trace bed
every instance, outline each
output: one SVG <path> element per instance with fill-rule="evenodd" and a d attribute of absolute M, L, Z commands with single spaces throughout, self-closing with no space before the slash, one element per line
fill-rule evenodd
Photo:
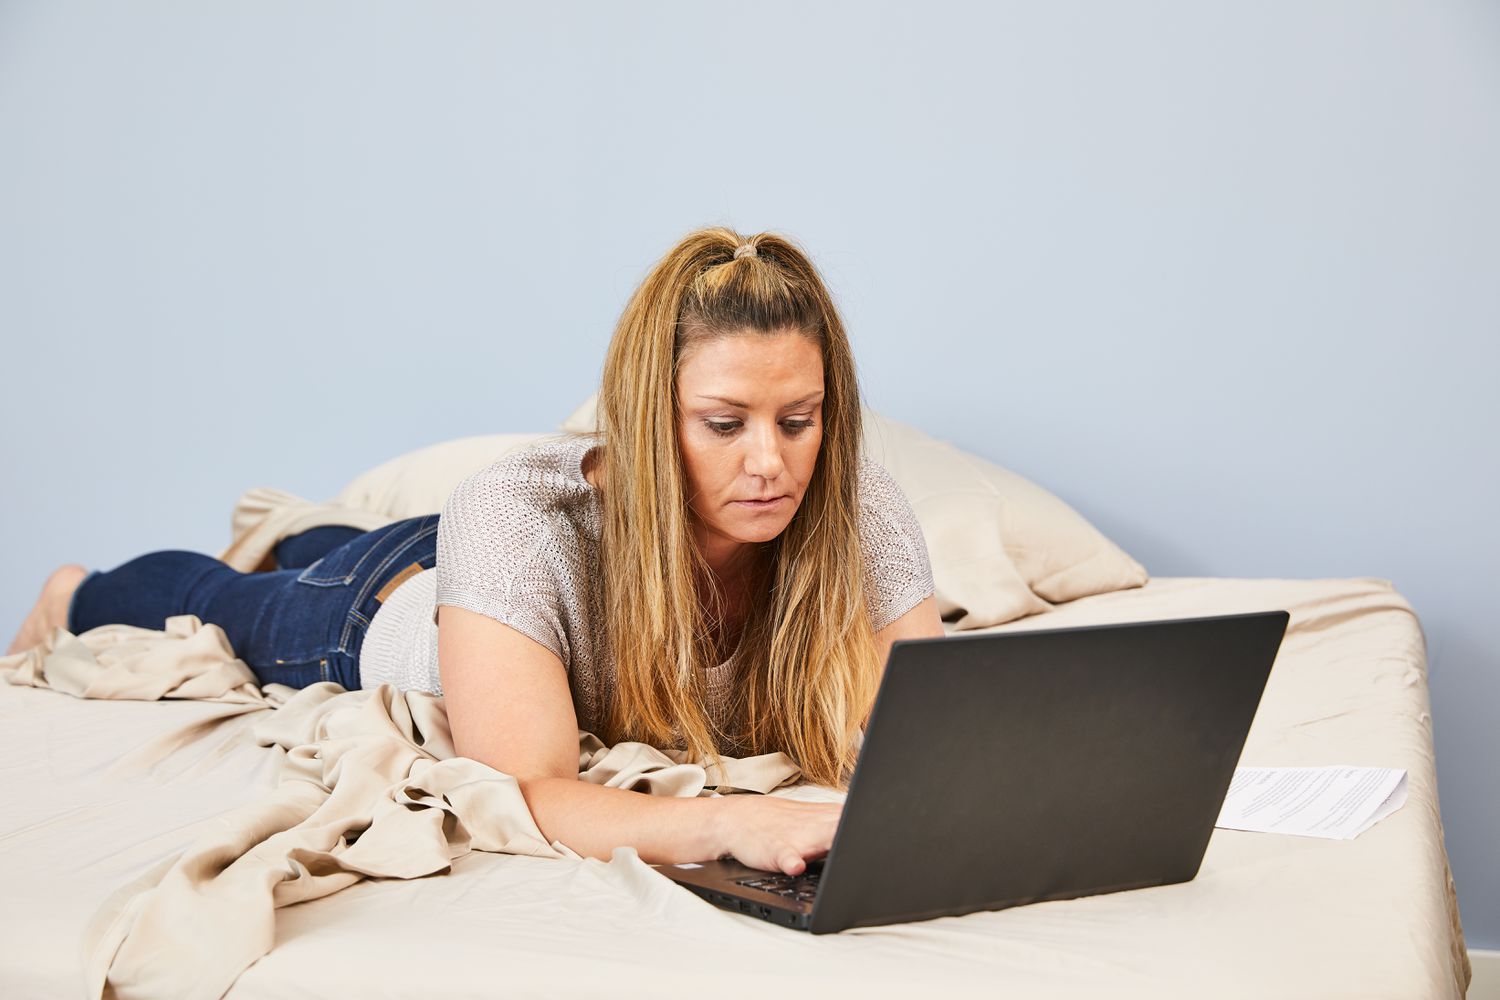
<path fill-rule="evenodd" d="M 1215 829 L 1198 878 L 1188 883 L 815 937 L 714 908 L 660 875 L 626 847 L 606 863 L 469 850 L 441 873 L 415 878 L 366 878 L 330 894 L 276 909 L 273 946 L 234 979 L 228 997 L 445 996 L 672 996 L 717 988 L 794 990 L 799 994 L 1095 997 L 1462 997 L 1470 976 L 1438 807 L 1423 633 L 1409 604 L 1387 581 L 1376 579 L 1273 580 L 1154 578 L 1118 585 L 1128 557 L 1100 570 L 1097 552 L 1081 554 L 1107 582 L 1099 592 L 1057 601 L 1062 572 L 1017 532 L 1025 518 L 1009 503 L 1005 551 L 1015 575 L 1043 609 L 985 625 L 981 617 L 1008 614 L 1028 599 L 966 594 L 963 567 L 937 570 L 945 529 L 931 517 L 952 507 L 908 485 L 929 536 L 949 631 L 1001 631 L 1281 609 L 1292 618 L 1242 757 L 1243 765 L 1353 764 L 1405 768 L 1410 778 L 1406 805 L 1352 841 L 1336 841 Z M 187 699 L 146 701 L 76 698 L 54 690 L 0 683 L 0 761 L 6 803 L 0 811 L 0 997 L 92 996 L 88 951 L 107 906 L 275 788 L 286 754 L 258 744 L 250 734 L 276 708 Z M 389 496 L 392 467 L 353 483 L 336 501 L 403 516 Z M 410 461 L 393 467 L 440 492 L 452 478 L 413 473 Z M 830 791 L 798 784 L 770 793 L 824 799 Z M 469 439 L 475 454 L 493 454 L 496 442 Z"/>

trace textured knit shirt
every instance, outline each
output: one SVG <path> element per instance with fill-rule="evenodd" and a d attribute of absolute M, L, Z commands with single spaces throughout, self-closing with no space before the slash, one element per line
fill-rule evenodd
<path fill-rule="evenodd" d="M 566 668 L 579 729 L 597 733 L 613 690 L 614 671 L 603 623 L 599 544 L 602 522 L 602 496 L 581 472 L 584 455 L 601 442 L 594 436 L 540 444 L 505 457 L 464 480 L 447 499 L 439 522 L 435 569 L 418 573 L 395 590 L 372 619 L 360 652 L 360 683 L 367 689 L 385 681 L 400 689 L 441 693 L 438 668 L 436 606 L 459 606 L 502 622 L 552 651 Z M 907 499 L 889 474 L 873 461 L 861 459 L 858 522 L 866 570 L 866 601 L 875 631 L 886 627 L 935 590 L 923 534 Z M 731 725 L 727 712 L 738 666 L 734 657 L 707 670 L 706 709 L 717 726 Z"/>

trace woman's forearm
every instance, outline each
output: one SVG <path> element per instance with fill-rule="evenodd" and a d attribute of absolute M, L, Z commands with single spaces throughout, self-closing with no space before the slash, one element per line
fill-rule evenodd
<path fill-rule="evenodd" d="M 633 846 L 647 864 L 702 862 L 723 856 L 721 821 L 725 799 L 704 797 L 682 798 L 658 796 L 593 784 L 578 779 L 549 777 L 521 781 L 521 789 L 539 829 L 549 841 L 559 841 L 581 855 L 608 860 L 615 846 Z"/>

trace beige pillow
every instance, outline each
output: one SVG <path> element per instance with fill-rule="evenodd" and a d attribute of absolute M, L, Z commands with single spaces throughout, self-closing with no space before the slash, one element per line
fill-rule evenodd
<path fill-rule="evenodd" d="M 340 492 L 332 502 L 360 509 L 380 512 L 399 519 L 440 512 L 449 494 L 468 476 L 504 456 L 556 434 L 533 433 L 529 434 L 503 434 L 469 437 L 432 445 L 397 457 L 360 475 Z"/>
<path fill-rule="evenodd" d="M 907 496 L 922 527 L 932 564 L 938 606 L 943 617 L 962 629 L 986 627 L 1050 609 L 1050 604 L 1142 585 L 1149 579 L 1145 569 L 1060 499 L 1025 478 L 909 426 L 884 418 L 867 408 L 863 411 L 865 452 L 889 472 Z M 589 398 L 563 424 L 561 430 L 584 433 L 595 430 L 596 397 Z"/>

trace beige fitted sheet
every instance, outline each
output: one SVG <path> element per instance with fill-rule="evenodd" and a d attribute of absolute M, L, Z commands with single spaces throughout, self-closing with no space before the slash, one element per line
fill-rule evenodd
<path fill-rule="evenodd" d="M 1293 618 L 1241 761 L 1247 765 L 1354 764 L 1405 768 L 1410 796 L 1403 808 L 1351 842 L 1215 830 L 1199 876 L 1189 883 L 815 937 L 712 907 L 666 880 L 625 848 L 607 863 L 473 852 L 456 859 L 449 873 L 408 880 L 371 879 L 276 911 L 275 947 L 238 977 L 228 997 L 678 995 L 724 985 L 875 995 L 1418 997 L 1461 997 L 1469 974 L 1439 819 L 1422 633 L 1408 603 L 1383 580 L 1296 581 L 1162 578 L 1138 589 L 1085 598 L 992 632 L 1285 608 Z M 102 903 L 118 888 L 179 853 L 230 810 L 260 800 L 277 785 L 279 757 L 246 737 L 260 714 L 214 702 L 80 700 L 52 691 L 0 685 L 0 996 L 82 996 L 85 936 Z M 827 791 L 799 785 L 773 793 L 823 798 Z M 133 752 L 156 763 L 147 770 L 119 766 Z M 984 766 L 982 762 L 934 762 L 934 766 Z"/>

